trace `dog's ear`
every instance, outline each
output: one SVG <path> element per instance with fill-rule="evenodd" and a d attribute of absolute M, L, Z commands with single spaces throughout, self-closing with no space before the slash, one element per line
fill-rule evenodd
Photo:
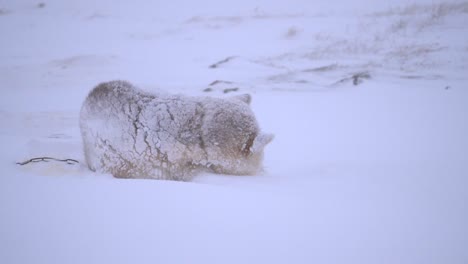
<path fill-rule="evenodd" d="M 253 144 L 251 148 L 251 152 L 253 153 L 257 153 L 263 150 L 265 146 L 271 142 L 274 138 L 274 135 L 272 134 L 259 134 L 254 140 Z"/>
<path fill-rule="evenodd" d="M 238 95 L 231 97 L 234 99 L 239 100 L 249 105 L 250 105 L 251 101 L 251 95 L 249 94 L 241 94 L 243 95 Z"/>

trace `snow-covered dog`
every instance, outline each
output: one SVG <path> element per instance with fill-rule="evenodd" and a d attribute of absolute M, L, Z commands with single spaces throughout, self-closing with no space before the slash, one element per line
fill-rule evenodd
<path fill-rule="evenodd" d="M 178 95 L 155 94 L 142 91 L 125 81 L 113 81 L 99 84 L 90 92 L 82 106 L 80 117 L 80 127 L 83 140 L 86 162 L 91 170 L 108 173 L 121 178 L 149 178 L 187 181 L 199 170 L 207 169 L 218 173 L 242 175 L 255 174 L 261 169 L 264 148 L 274 137 L 269 134 L 262 134 L 249 104 L 251 99 L 249 94 L 224 99 L 205 97 L 193 97 Z"/>

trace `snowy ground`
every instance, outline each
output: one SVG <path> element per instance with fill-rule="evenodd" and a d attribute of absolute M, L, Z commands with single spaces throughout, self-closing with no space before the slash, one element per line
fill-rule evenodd
<path fill-rule="evenodd" d="M 468 263 L 468 2 L 406 1 L 311 1 L 169 1 L 49 1 L 0 1 L 0 146 L 0 263 L 425 263 Z M 84 165 L 78 126 L 78 112 L 86 94 L 97 83 L 113 79 L 126 79 L 148 90 L 159 88 L 178 93 L 217 96 L 227 96 L 247 92 L 253 95 L 253 108 L 264 131 L 275 133 L 276 139 L 266 148 L 265 173 L 255 176 L 201 175 L 190 183 L 143 180 L 120 180 L 90 172 Z M 79 159 L 82 164 L 41 163 L 19 166 L 14 163 L 39 156 Z M 238 90 L 224 95 L 225 88 Z"/>

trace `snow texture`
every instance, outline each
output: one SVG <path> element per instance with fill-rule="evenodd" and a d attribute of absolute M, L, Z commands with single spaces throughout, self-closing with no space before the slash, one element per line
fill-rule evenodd
<path fill-rule="evenodd" d="M 392 264 L 467 264 L 468 258 L 468 1 L 464 0 L 253 0 L 222 1 L 216 0 L 173 0 L 93 1 L 35 0 L 1 0 L 0 8 L 0 264 L 200 263 L 205 264 L 255 263 Z M 194 110 L 200 101 L 239 103 L 232 96 L 252 95 L 251 108 L 263 130 L 274 132 L 276 138 L 265 148 L 262 173 L 246 176 L 211 173 L 204 164 L 190 182 L 179 181 L 120 179 L 108 173 L 92 172 L 87 166 L 79 123 L 81 107 L 91 89 L 101 82 L 117 79 L 128 80 L 146 92 L 139 91 L 139 97 L 160 95 L 159 90 L 167 91 L 163 98 L 179 98 Z M 112 112 L 114 123 L 126 122 L 128 126 L 114 127 L 104 121 L 88 124 L 108 138 L 123 136 L 132 155 L 145 154 L 145 126 L 158 141 L 157 124 L 149 125 L 154 118 L 142 109 L 137 123 L 138 103 L 128 109 Z M 18 166 L 16 162 L 42 156 L 77 159 L 80 164 L 70 165 L 60 162 L 41 162 Z M 162 121 L 169 123 L 176 106 L 161 106 Z M 185 137 L 177 134 L 163 143 L 186 149 L 186 145 L 177 143 Z M 254 153 L 263 144 L 253 144 L 251 149 Z"/>
<path fill-rule="evenodd" d="M 153 94 L 142 91 L 125 81 L 113 81 L 100 84 L 91 91 L 84 103 L 81 111 L 80 124 L 86 161 L 91 170 L 110 174 L 120 178 L 145 178 L 179 180 L 186 181 L 191 179 L 194 173 L 203 168 L 219 173 L 245 175 L 258 173 L 261 168 L 264 147 L 273 139 L 272 135 L 261 134 L 255 117 L 249 106 L 251 96 L 247 94 L 224 99 L 205 97 L 191 97 L 179 95 Z"/>

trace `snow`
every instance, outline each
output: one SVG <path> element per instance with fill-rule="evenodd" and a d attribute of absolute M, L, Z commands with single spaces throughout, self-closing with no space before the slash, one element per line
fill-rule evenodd
<path fill-rule="evenodd" d="M 41 8 L 36 1 L 0 1 L 0 85 L 2 93 L 0 100 L 0 163 L 0 263 L 314 263 L 468 263 L 468 194 L 466 190 L 468 170 L 468 87 L 468 3 L 461 1 L 353 1 L 209 1 L 173 1 L 169 4 L 158 1 L 63 1 L 49 0 Z M 223 97 L 246 93 L 252 94 L 251 106 L 262 130 L 274 133 L 276 138 L 265 148 L 264 172 L 254 176 L 203 174 L 188 182 L 116 179 L 107 174 L 92 173 L 85 164 L 78 122 L 80 107 L 89 91 L 99 82 L 123 78 L 149 91 L 158 89 L 190 95 Z M 14 163 L 38 156 L 78 159 L 79 165 L 50 162 L 19 166 Z M 209 66 L 231 57 L 214 69 Z M 236 92 L 223 92 L 238 87 Z"/>

